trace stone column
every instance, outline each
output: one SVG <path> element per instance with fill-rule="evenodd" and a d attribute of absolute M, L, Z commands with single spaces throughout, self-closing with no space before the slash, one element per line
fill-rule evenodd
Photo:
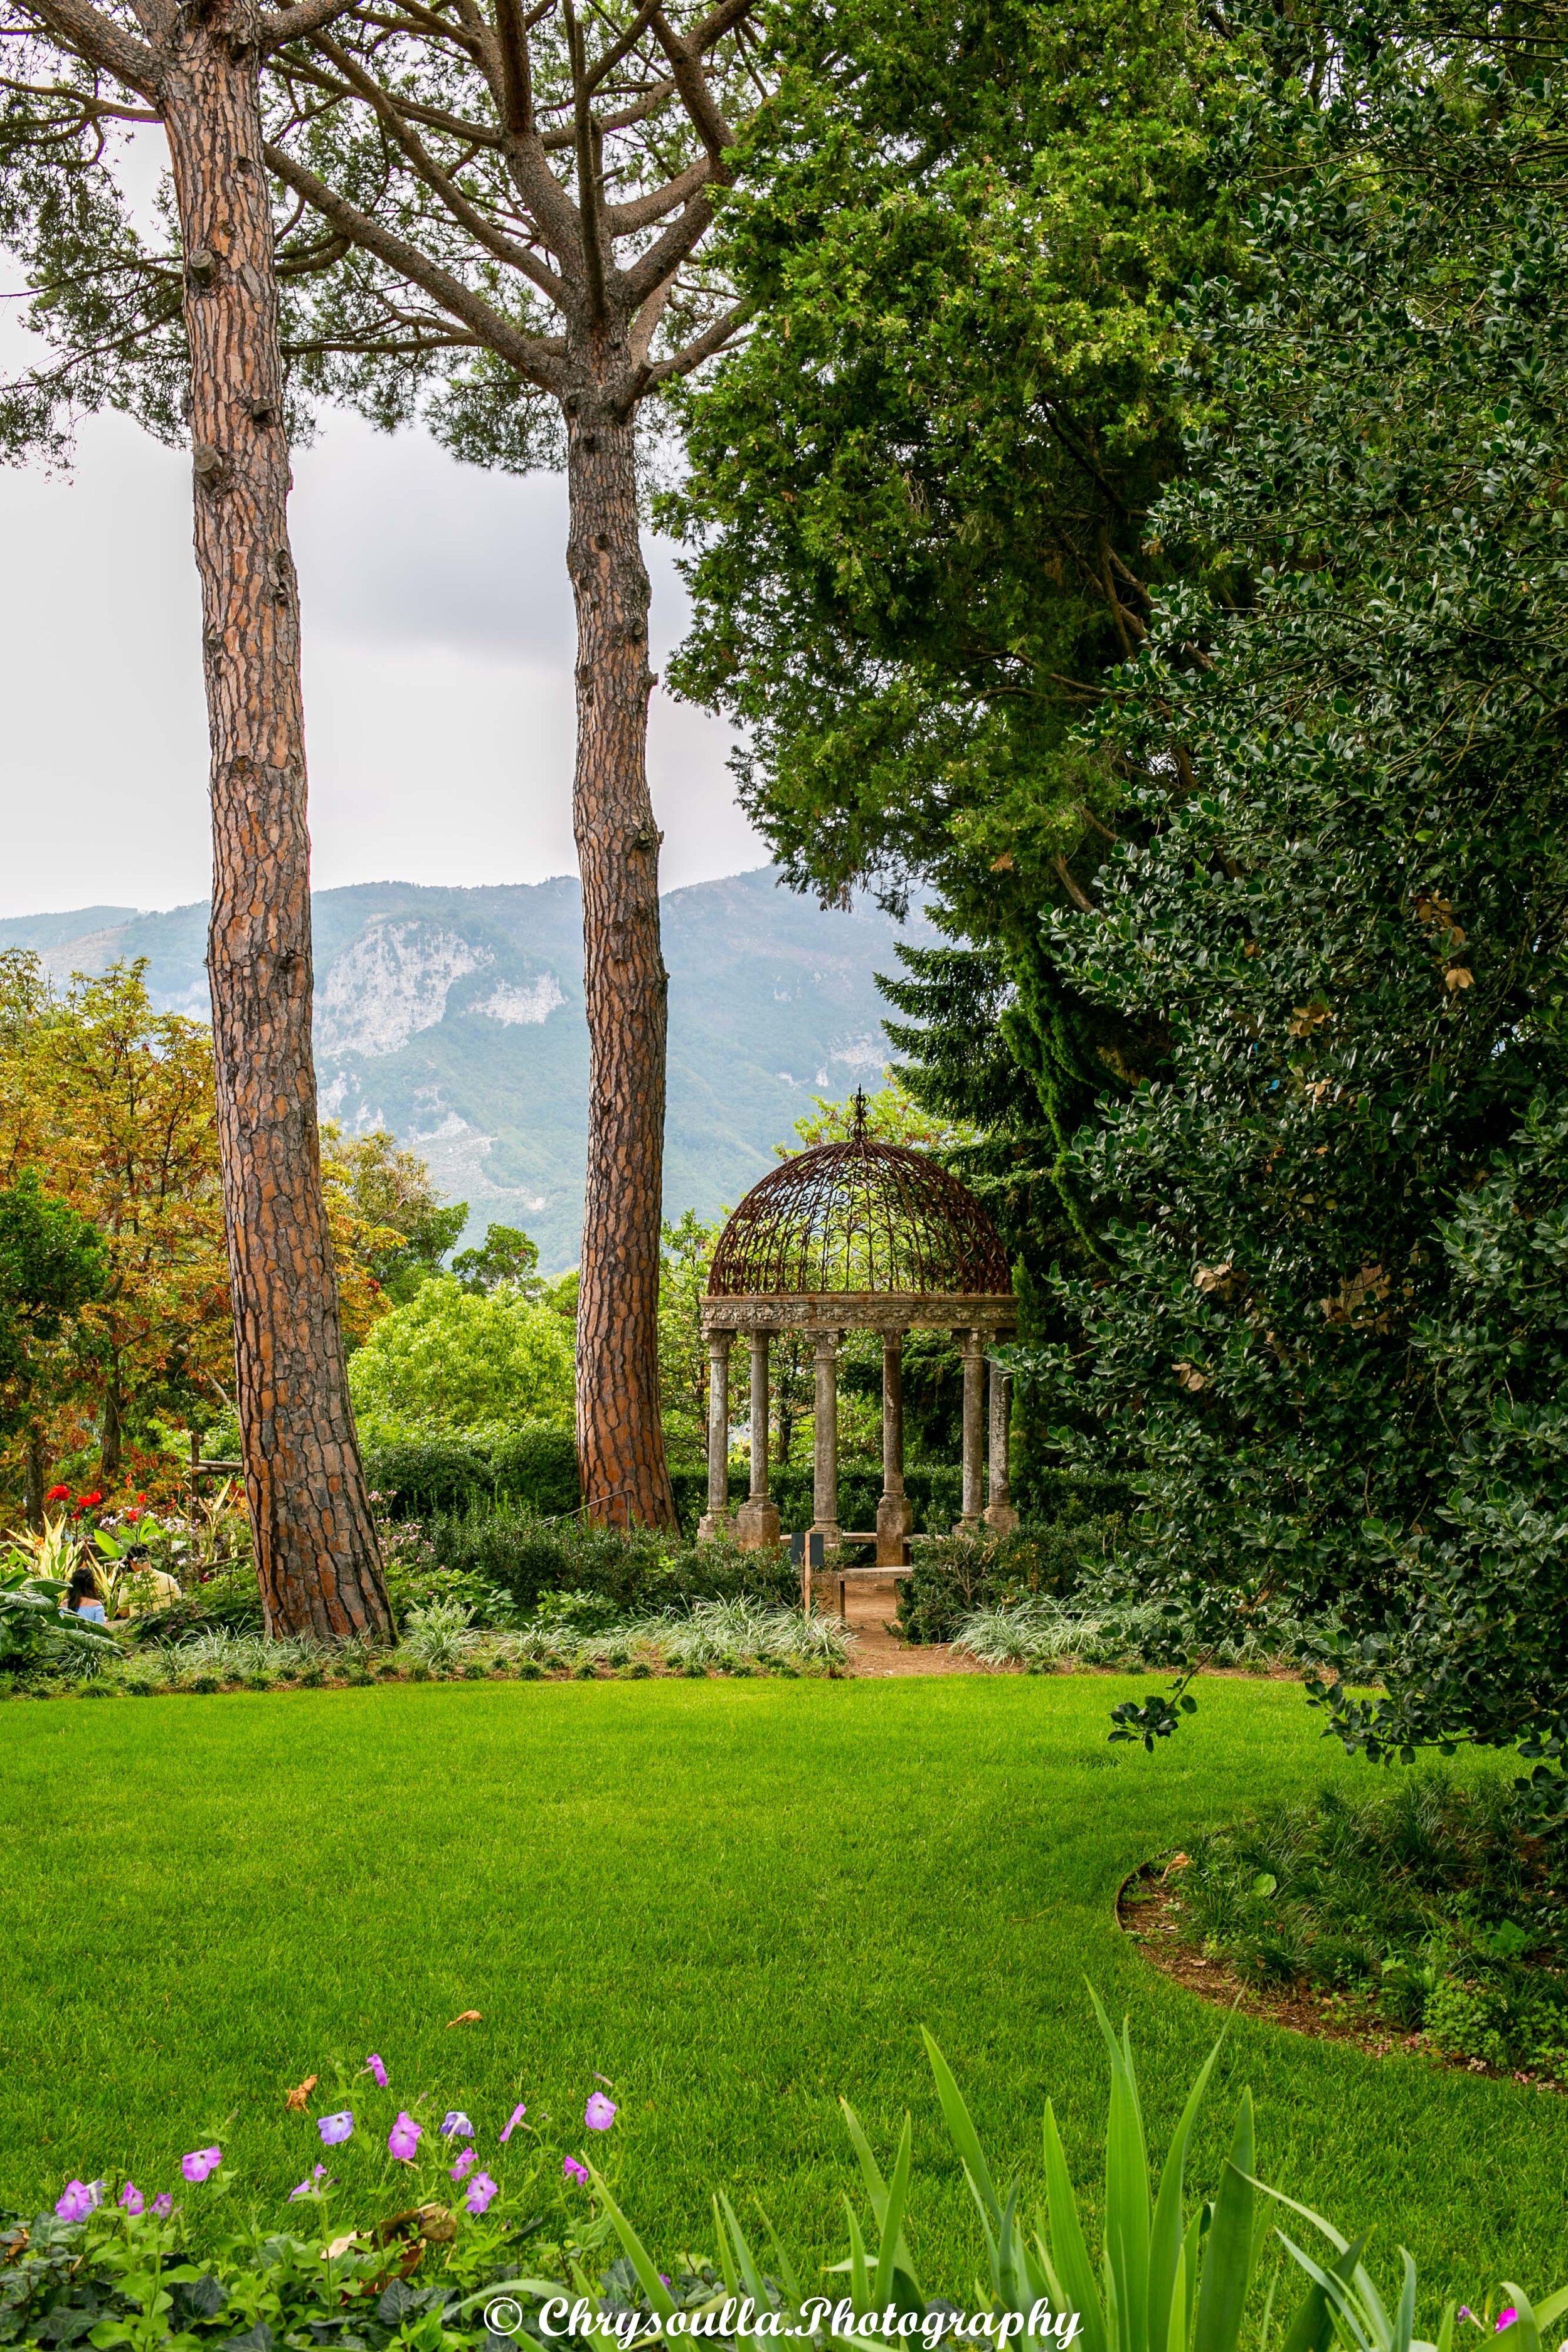
<path fill-rule="evenodd" d="M 883 1449 L 884 1486 L 877 1514 L 877 1565 L 901 1566 L 908 1562 L 908 1538 L 912 1529 L 913 1510 L 903 1490 L 903 1411 L 901 1359 L 902 1333 L 889 1333 L 883 1339 Z"/>
<path fill-rule="evenodd" d="M 728 1537 L 731 1531 L 728 1503 L 729 1366 L 733 1330 L 709 1331 L 708 1509 L 699 1523 L 699 1542 Z"/>
<path fill-rule="evenodd" d="M 954 1532 L 974 1534 L 983 1521 L 983 1502 L 984 1394 L 984 1334 L 973 1328 L 954 1335 L 962 1347 L 963 1370 L 961 1518 Z"/>
<path fill-rule="evenodd" d="M 825 1557 L 833 1558 L 840 1549 L 841 1532 L 838 1524 L 837 1391 L 837 1351 L 839 1334 L 831 1331 L 817 1333 L 815 1345 L 815 1455 L 813 1532 L 823 1536 Z"/>
<path fill-rule="evenodd" d="M 769 1498 L 769 1336 L 763 1331 L 750 1335 L 750 1495 L 736 1514 L 736 1537 L 742 1549 L 759 1549 L 778 1544 L 781 1533 L 779 1512 Z"/>
<path fill-rule="evenodd" d="M 1019 1515 L 1011 1503 L 1009 1475 L 1010 1413 L 1012 1381 L 1010 1372 L 994 1360 L 989 1364 L 988 1500 L 984 1521 L 996 1533 L 1004 1535 L 1016 1530 Z"/>

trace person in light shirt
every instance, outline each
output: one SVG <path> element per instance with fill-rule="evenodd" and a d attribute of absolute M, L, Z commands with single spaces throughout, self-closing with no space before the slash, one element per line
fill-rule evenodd
<path fill-rule="evenodd" d="M 72 1614 L 100 1624 L 106 1622 L 106 1611 L 95 1572 L 90 1564 L 83 1563 L 71 1571 L 62 1604 L 62 1613 Z"/>

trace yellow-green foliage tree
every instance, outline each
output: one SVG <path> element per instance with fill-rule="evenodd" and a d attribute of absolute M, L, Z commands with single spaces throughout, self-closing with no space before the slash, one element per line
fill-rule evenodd
<path fill-rule="evenodd" d="M 192 1020 L 152 1009 L 142 963 L 116 967 L 100 979 L 75 978 L 63 996 L 56 994 L 34 958 L 6 958 L 0 1042 L 0 1181 L 11 1183 L 31 1170 L 49 1192 L 89 1220 L 102 1239 L 110 1267 L 101 1295 L 84 1309 L 51 1386 L 51 1435 L 62 1450 L 96 1422 L 102 1478 L 118 1479 L 126 1440 L 144 1436 L 154 1416 L 209 1418 L 226 1406 L 234 1376 L 228 1276 L 218 1163 L 211 1033 Z"/>
<path fill-rule="evenodd" d="M 423 1282 L 411 1299 L 384 1316 L 350 1361 L 350 1386 L 363 1440 L 378 1444 L 417 1433 L 457 1435 L 499 1431 L 526 1420 L 570 1423 L 574 1408 L 571 1325 L 549 1305 L 507 1286 L 487 1294 L 469 1291 L 452 1276 L 438 1276 Z"/>
<path fill-rule="evenodd" d="M 468 1215 L 466 1202 L 442 1205 L 425 1162 L 411 1151 L 399 1149 L 390 1132 L 378 1129 L 359 1136 L 347 1136 L 336 1122 L 325 1122 L 321 1129 L 323 1185 L 342 1271 L 345 1240 L 352 1232 L 356 1262 L 393 1305 L 404 1303 L 435 1272 L 461 1236 Z M 364 1335 L 362 1328 L 350 1328 L 345 1309 L 345 1335 L 354 1342 Z"/>
<path fill-rule="evenodd" d="M 127 1448 L 156 1447 L 160 1424 L 198 1430 L 233 1418 L 234 1345 L 219 1171 L 212 1038 L 207 1025 L 152 1007 L 142 961 L 55 990 L 35 957 L 14 952 L 0 956 L 0 1188 L 29 1175 L 95 1227 L 109 1260 L 105 1287 L 39 1361 L 32 1413 L 16 1444 L 39 1457 L 80 1456 L 95 1440 L 101 1479 L 120 1478 Z M 363 1214 L 351 1185 L 333 1187 L 329 1200 L 345 1332 L 361 1339 L 385 1308 L 379 1272 L 403 1244 L 402 1234 Z"/>

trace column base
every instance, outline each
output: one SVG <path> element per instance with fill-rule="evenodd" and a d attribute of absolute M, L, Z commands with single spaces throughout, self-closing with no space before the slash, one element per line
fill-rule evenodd
<path fill-rule="evenodd" d="M 733 1522 L 728 1510 L 705 1512 L 698 1523 L 697 1538 L 698 1543 L 732 1539 L 734 1533 Z"/>
<path fill-rule="evenodd" d="M 877 1516 L 877 1566 L 884 1567 L 907 1565 L 909 1557 L 908 1539 L 913 1529 L 913 1507 L 906 1495 L 892 1496 L 885 1493 L 879 1499 Z"/>
<path fill-rule="evenodd" d="M 809 1536 L 819 1536 L 822 1539 L 825 1567 L 833 1565 L 840 1558 L 842 1550 L 842 1530 L 837 1522 L 814 1522 L 808 1532 Z"/>
<path fill-rule="evenodd" d="M 952 1526 L 952 1533 L 955 1537 L 976 1538 L 984 1530 L 985 1521 L 982 1516 L 976 1515 L 972 1517 L 962 1517 Z"/>
<path fill-rule="evenodd" d="M 984 1523 L 998 1535 L 1009 1535 L 1016 1532 L 1020 1523 L 1019 1512 L 1008 1502 L 990 1504 L 984 1515 Z"/>
<path fill-rule="evenodd" d="M 758 1550 L 774 1548 L 781 1542 L 781 1518 L 777 1508 L 771 1501 L 749 1499 L 739 1506 L 734 1517 L 734 1538 L 739 1547 L 745 1550 Z"/>

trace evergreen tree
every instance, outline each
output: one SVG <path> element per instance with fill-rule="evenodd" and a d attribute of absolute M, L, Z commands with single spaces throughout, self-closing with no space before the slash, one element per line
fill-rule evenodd
<path fill-rule="evenodd" d="M 1165 1029 L 1160 1075 L 1079 1135 L 1068 1165 L 1104 1221 L 1115 1279 L 1059 1286 L 1070 1341 L 1037 1362 L 1073 1404 L 1065 1443 L 1138 1471 L 1145 1507 L 1127 1560 L 1191 1659 L 1263 1602 L 1341 1615 L 1340 1675 L 1322 1685 L 1338 1729 L 1375 1752 L 1423 1739 L 1503 1742 L 1551 1759 L 1568 1743 L 1568 1598 L 1555 1531 L 1568 1522 L 1558 1387 L 1568 1315 L 1562 1256 L 1568 903 L 1562 453 L 1568 432 L 1568 295 L 1555 29 L 1545 16 L 1448 25 L 1440 41 L 1389 9 L 1331 27 L 1337 75 L 1327 104 L 1298 82 L 1262 87 L 1248 133 L 1290 161 L 1253 212 L 1247 283 L 1214 283 L 1194 306 L 1195 415 L 1189 473 L 1154 517 L 1161 539 L 1246 564 L 1250 593 L 1230 604 L 1189 586 L 1162 603 L 1110 731 L 1144 776 L 1146 841 L 1101 868 L 1097 915 L 1058 918 L 1050 947 L 1082 994 L 1113 1016 Z M 1125 1727 L 1152 1738 L 1176 1719 L 1167 1697 L 1124 1710 Z"/>
<path fill-rule="evenodd" d="M 911 1093 L 935 1114 L 973 1119 L 990 1139 L 961 1158 L 1028 1266 L 1088 1245 L 1079 1203 L 1061 1188 L 1063 1143 L 1097 1092 L 1123 1084 L 1147 1042 L 1068 988 L 1039 927 L 1042 908 L 1088 903 L 1094 871 L 1122 829 L 1125 779 L 1117 758 L 1079 740 L 1110 671 L 1142 639 L 1166 557 L 1145 547 L 1147 514 L 1180 455 L 1169 368 L 1182 287 L 1226 247 L 1228 205 L 1205 161 L 1237 71 L 1227 44 L 1184 14 L 1080 0 L 1068 12 L 1024 0 L 975 0 L 955 11 L 863 0 L 848 11 L 785 13 L 781 93 L 752 141 L 724 223 L 723 262 L 758 314 L 745 343 L 685 399 L 689 478 L 664 509 L 687 540 L 696 621 L 673 672 L 679 689 L 742 725 L 741 797 L 795 885 L 833 899 L 868 887 L 895 908 L 923 886 L 951 945 L 905 955 L 906 977 L 890 984 Z"/>

